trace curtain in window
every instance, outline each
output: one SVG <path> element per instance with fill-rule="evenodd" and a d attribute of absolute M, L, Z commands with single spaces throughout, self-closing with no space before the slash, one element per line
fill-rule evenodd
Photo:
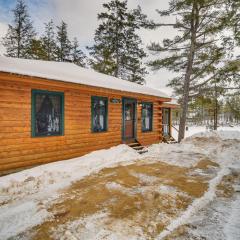
<path fill-rule="evenodd" d="M 107 108 L 106 110 L 107 104 L 107 102 L 108 101 L 97 98 L 94 98 L 92 101 L 93 113 L 92 111 L 93 117 L 93 130 L 94 132 L 98 132 L 105 131 L 106 129 L 106 122 Z"/>
<path fill-rule="evenodd" d="M 149 104 L 146 103 L 142 105 L 142 127 L 143 131 L 151 131 L 152 129 L 152 104 L 149 103 Z"/>
<path fill-rule="evenodd" d="M 55 95 L 39 93 L 35 93 L 35 134 L 36 136 L 59 135 L 61 134 L 61 120 L 62 122 L 61 115 L 61 96 L 59 95 Z"/>

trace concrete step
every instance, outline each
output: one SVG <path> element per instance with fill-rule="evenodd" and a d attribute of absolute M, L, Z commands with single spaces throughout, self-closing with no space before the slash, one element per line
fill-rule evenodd
<path fill-rule="evenodd" d="M 142 150 L 144 147 L 140 145 L 138 146 L 131 147 L 135 150 Z"/>
<path fill-rule="evenodd" d="M 127 145 L 138 152 L 140 154 L 142 154 L 148 151 L 143 147 L 145 146 L 142 146 L 139 142 L 135 141 L 136 142 L 131 142 L 127 144 Z"/>
<path fill-rule="evenodd" d="M 175 144 L 179 142 L 176 141 L 167 141 L 167 144 Z"/>
<path fill-rule="evenodd" d="M 133 142 L 135 143 L 129 143 L 128 146 L 132 147 L 141 145 L 137 142 Z"/>
<path fill-rule="evenodd" d="M 140 155 L 141 154 L 148 152 L 148 150 L 146 149 L 141 150 L 137 151 Z"/>

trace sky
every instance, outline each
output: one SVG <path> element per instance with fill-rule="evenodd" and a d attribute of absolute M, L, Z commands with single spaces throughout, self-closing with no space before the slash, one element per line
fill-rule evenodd
<path fill-rule="evenodd" d="M 40 33 L 43 31 L 44 26 L 44 22 L 47 22 L 52 19 L 57 26 L 63 19 L 68 25 L 68 30 L 70 38 L 77 37 L 79 41 L 82 50 L 86 52 L 86 46 L 92 46 L 95 31 L 98 25 L 97 14 L 103 10 L 102 5 L 104 2 L 108 2 L 108 0 L 25 0 L 32 20 L 33 20 L 35 29 Z M 155 9 L 168 9 L 168 0 L 128 0 L 128 5 L 130 9 L 134 8 L 138 5 L 140 5 L 144 13 L 151 19 L 159 22 L 160 18 Z M 149 73 L 146 77 L 146 85 L 163 90 L 170 95 L 172 90 L 165 86 L 174 75 L 166 70 L 161 70 L 156 72 L 152 72 L 151 69 L 147 69 Z M 0 0 L 0 39 L 7 33 L 8 24 L 13 20 L 13 15 L 11 10 L 15 7 L 16 0 Z M 143 42 L 144 48 L 152 42 L 160 42 L 165 38 L 174 36 L 174 31 L 169 27 L 164 27 L 164 29 L 154 30 L 142 30 L 138 32 Z M 146 62 L 153 56 L 146 50 L 148 56 L 145 60 Z M 4 48 L 0 43 L 0 54 L 4 54 Z M 167 19 L 166 21 L 171 21 L 171 19 Z"/>

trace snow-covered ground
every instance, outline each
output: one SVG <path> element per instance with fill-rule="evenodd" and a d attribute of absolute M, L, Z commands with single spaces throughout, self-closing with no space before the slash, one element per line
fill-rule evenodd
<path fill-rule="evenodd" d="M 197 133 L 203 132 L 207 132 L 210 131 L 205 127 L 207 126 L 188 126 L 188 130 L 186 131 L 185 132 L 185 137 L 188 137 L 193 135 Z M 219 127 L 218 126 L 218 131 L 240 131 L 240 126 L 226 127 L 228 126 L 222 127 L 223 126 Z M 172 134 L 175 139 L 178 139 L 178 133 L 173 127 L 172 132 Z M 178 126 L 175 127 L 178 129 Z"/>
<path fill-rule="evenodd" d="M 109 149 L 94 152 L 79 158 L 44 165 L 6 176 L 0 178 L 0 239 L 67 239 L 109 239 L 163 239 L 167 236 L 171 239 L 192 239 L 235 240 L 240 239 L 240 221 L 239 216 L 240 196 L 240 131 L 233 129 L 236 131 L 225 131 L 197 133 L 187 138 L 180 144 L 155 144 L 149 147 L 147 153 L 140 155 L 126 145 L 121 145 Z M 221 189 L 227 190 L 232 189 L 229 194 L 221 195 Z M 178 234 L 181 227 L 186 228 L 182 234 Z M 191 126 L 189 132 L 193 133 Z"/>

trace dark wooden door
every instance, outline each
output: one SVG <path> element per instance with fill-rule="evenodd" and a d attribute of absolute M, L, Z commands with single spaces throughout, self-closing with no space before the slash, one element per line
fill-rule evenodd
<path fill-rule="evenodd" d="M 134 138 L 135 120 L 135 103 L 133 102 L 125 102 L 124 109 L 124 138 L 126 139 L 130 139 Z"/>

